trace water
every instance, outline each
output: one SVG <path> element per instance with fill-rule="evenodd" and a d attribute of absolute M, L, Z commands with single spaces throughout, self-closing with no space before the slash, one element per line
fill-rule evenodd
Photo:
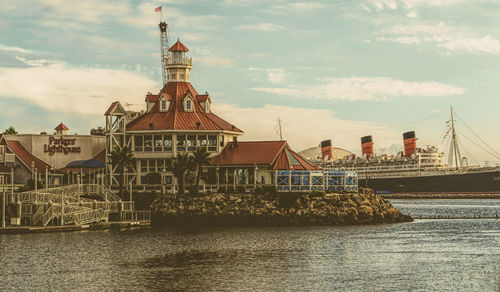
<path fill-rule="evenodd" d="M 409 223 L 386 225 L 343 227 L 279 227 L 257 228 L 222 228 L 182 231 L 156 229 L 146 230 L 102 231 L 16 235 L 0 235 L 0 290 L 114 290 L 124 288 L 128 290 L 253 291 L 335 291 L 439 290 L 444 291 L 500 291 L 500 219 L 452 220 L 441 220 L 419 220 Z M 433 201 L 423 201 L 420 208 L 415 200 L 396 200 L 395 205 L 413 212 L 432 210 Z M 500 204 L 500 200 L 492 200 L 486 205 L 483 200 L 461 200 L 459 206 L 473 205 L 470 212 Z M 446 201 L 436 205 L 435 211 L 448 210 L 455 213 L 455 207 L 444 207 Z"/>

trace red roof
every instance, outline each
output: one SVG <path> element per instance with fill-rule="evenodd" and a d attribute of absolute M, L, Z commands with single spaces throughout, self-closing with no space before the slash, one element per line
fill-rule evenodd
<path fill-rule="evenodd" d="M 318 170 L 319 168 L 306 160 L 302 157 L 290 149 L 286 141 L 256 141 L 252 142 L 238 142 L 235 144 L 234 142 L 228 143 L 222 152 L 211 160 L 211 165 L 266 165 L 271 167 L 271 169 L 278 170 L 300 169 L 305 170 Z"/>
<path fill-rule="evenodd" d="M 118 101 L 114 101 L 116 102 L 113 102 L 107 110 L 104 115 L 109 115 L 115 107 L 119 102 Z"/>
<path fill-rule="evenodd" d="M 207 94 L 199 95 L 196 96 L 197 101 L 200 102 L 204 102 L 208 100 L 210 101 L 210 97 L 208 93 Z"/>
<path fill-rule="evenodd" d="M 151 93 L 148 93 L 146 96 L 145 101 L 150 102 L 156 102 L 158 100 L 159 96 L 160 95 L 155 95 Z"/>
<path fill-rule="evenodd" d="M 62 122 L 54 129 L 57 130 L 70 130 L 66 127 L 68 126 L 65 126 Z"/>
<path fill-rule="evenodd" d="M 189 52 L 189 50 L 186 46 L 181 43 L 179 39 L 178 40 L 168 51 L 172 52 L 179 51 L 185 52 Z"/>
<path fill-rule="evenodd" d="M 204 108 L 200 105 L 198 101 L 193 100 L 193 106 L 194 110 L 191 112 L 185 112 L 183 102 L 185 98 L 189 95 L 194 99 L 199 95 L 189 82 L 168 82 L 158 95 L 159 96 L 164 95 L 172 103 L 167 111 L 160 111 L 160 102 L 157 100 L 149 112 L 144 114 L 127 124 L 127 131 L 158 130 L 198 130 L 219 131 L 223 130 L 242 133 L 244 132 L 239 129 L 211 112 L 207 113 Z"/>
<path fill-rule="evenodd" d="M 31 169 L 32 165 L 32 162 L 34 162 L 34 166 L 40 173 L 40 171 L 44 171 L 47 166 L 50 170 L 50 165 L 44 162 L 38 158 L 34 156 L 25 149 L 19 141 L 7 140 L 7 144 L 8 146 L 15 154 L 21 161 L 23 161 L 27 168 Z"/>

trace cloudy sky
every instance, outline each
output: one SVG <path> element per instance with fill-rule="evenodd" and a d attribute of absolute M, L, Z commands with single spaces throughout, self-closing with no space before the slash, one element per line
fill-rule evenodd
<path fill-rule="evenodd" d="M 213 111 L 246 131 L 243 140 L 261 139 L 268 140 L 277 139 L 277 119 L 281 118 L 284 137 L 297 150 L 315 146 L 323 139 L 332 139 L 334 145 L 360 153 L 360 136 L 373 135 L 377 151 L 396 151 L 402 148 L 402 131 L 416 130 L 419 145 L 443 145 L 450 105 L 454 107 L 459 119 L 457 125 L 466 154 L 479 163 L 485 160 L 498 162 L 489 152 L 500 152 L 500 83 L 500 2 L 493 0 L 378 0 L 343 1 L 337 0 L 300 2 L 279 0 L 175 0 L 166 2 L 132 1 L 65 1 L 61 0 L 13 1 L 3 0 L 0 9 L 0 128 L 11 126 L 24 133 L 50 132 L 62 120 L 73 133 L 87 134 L 90 129 L 104 124 L 103 114 L 112 101 L 119 100 L 131 110 L 141 109 L 146 91 L 157 92 L 161 86 L 159 35 L 157 28 L 159 16 L 153 9 L 161 4 L 169 26 L 171 43 L 179 38 L 188 47 L 193 58 L 192 83 L 199 92 L 209 92 L 214 101 Z M 475 134 L 493 148 L 486 146 Z"/>

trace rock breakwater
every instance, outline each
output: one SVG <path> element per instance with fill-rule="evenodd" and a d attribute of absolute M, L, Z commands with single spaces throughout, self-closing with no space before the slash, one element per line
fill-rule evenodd
<path fill-rule="evenodd" d="M 372 190 L 365 190 L 361 193 L 345 194 L 298 194 L 294 193 L 254 194 L 227 194 L 221 193 L 199 196 L 191 196 L 187 195 L 176 198 L 172 197 L 157 199 L 152 205 L 153 224 L 164 223 L 168 224 L 235 225 L 346 225 L 392 223 L 412 221 L 411 217 L 403 214 L 382 197 L 373 194 Z"/>

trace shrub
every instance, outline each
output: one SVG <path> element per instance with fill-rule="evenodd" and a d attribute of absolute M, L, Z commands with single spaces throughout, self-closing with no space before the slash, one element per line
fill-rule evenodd
<path fill-rule="evenodd" d="M 314 191 L 312 192 L 311 192 L 310 196 L 313 197 L 324 197 L 325 193 L 324 191 Z"/>

